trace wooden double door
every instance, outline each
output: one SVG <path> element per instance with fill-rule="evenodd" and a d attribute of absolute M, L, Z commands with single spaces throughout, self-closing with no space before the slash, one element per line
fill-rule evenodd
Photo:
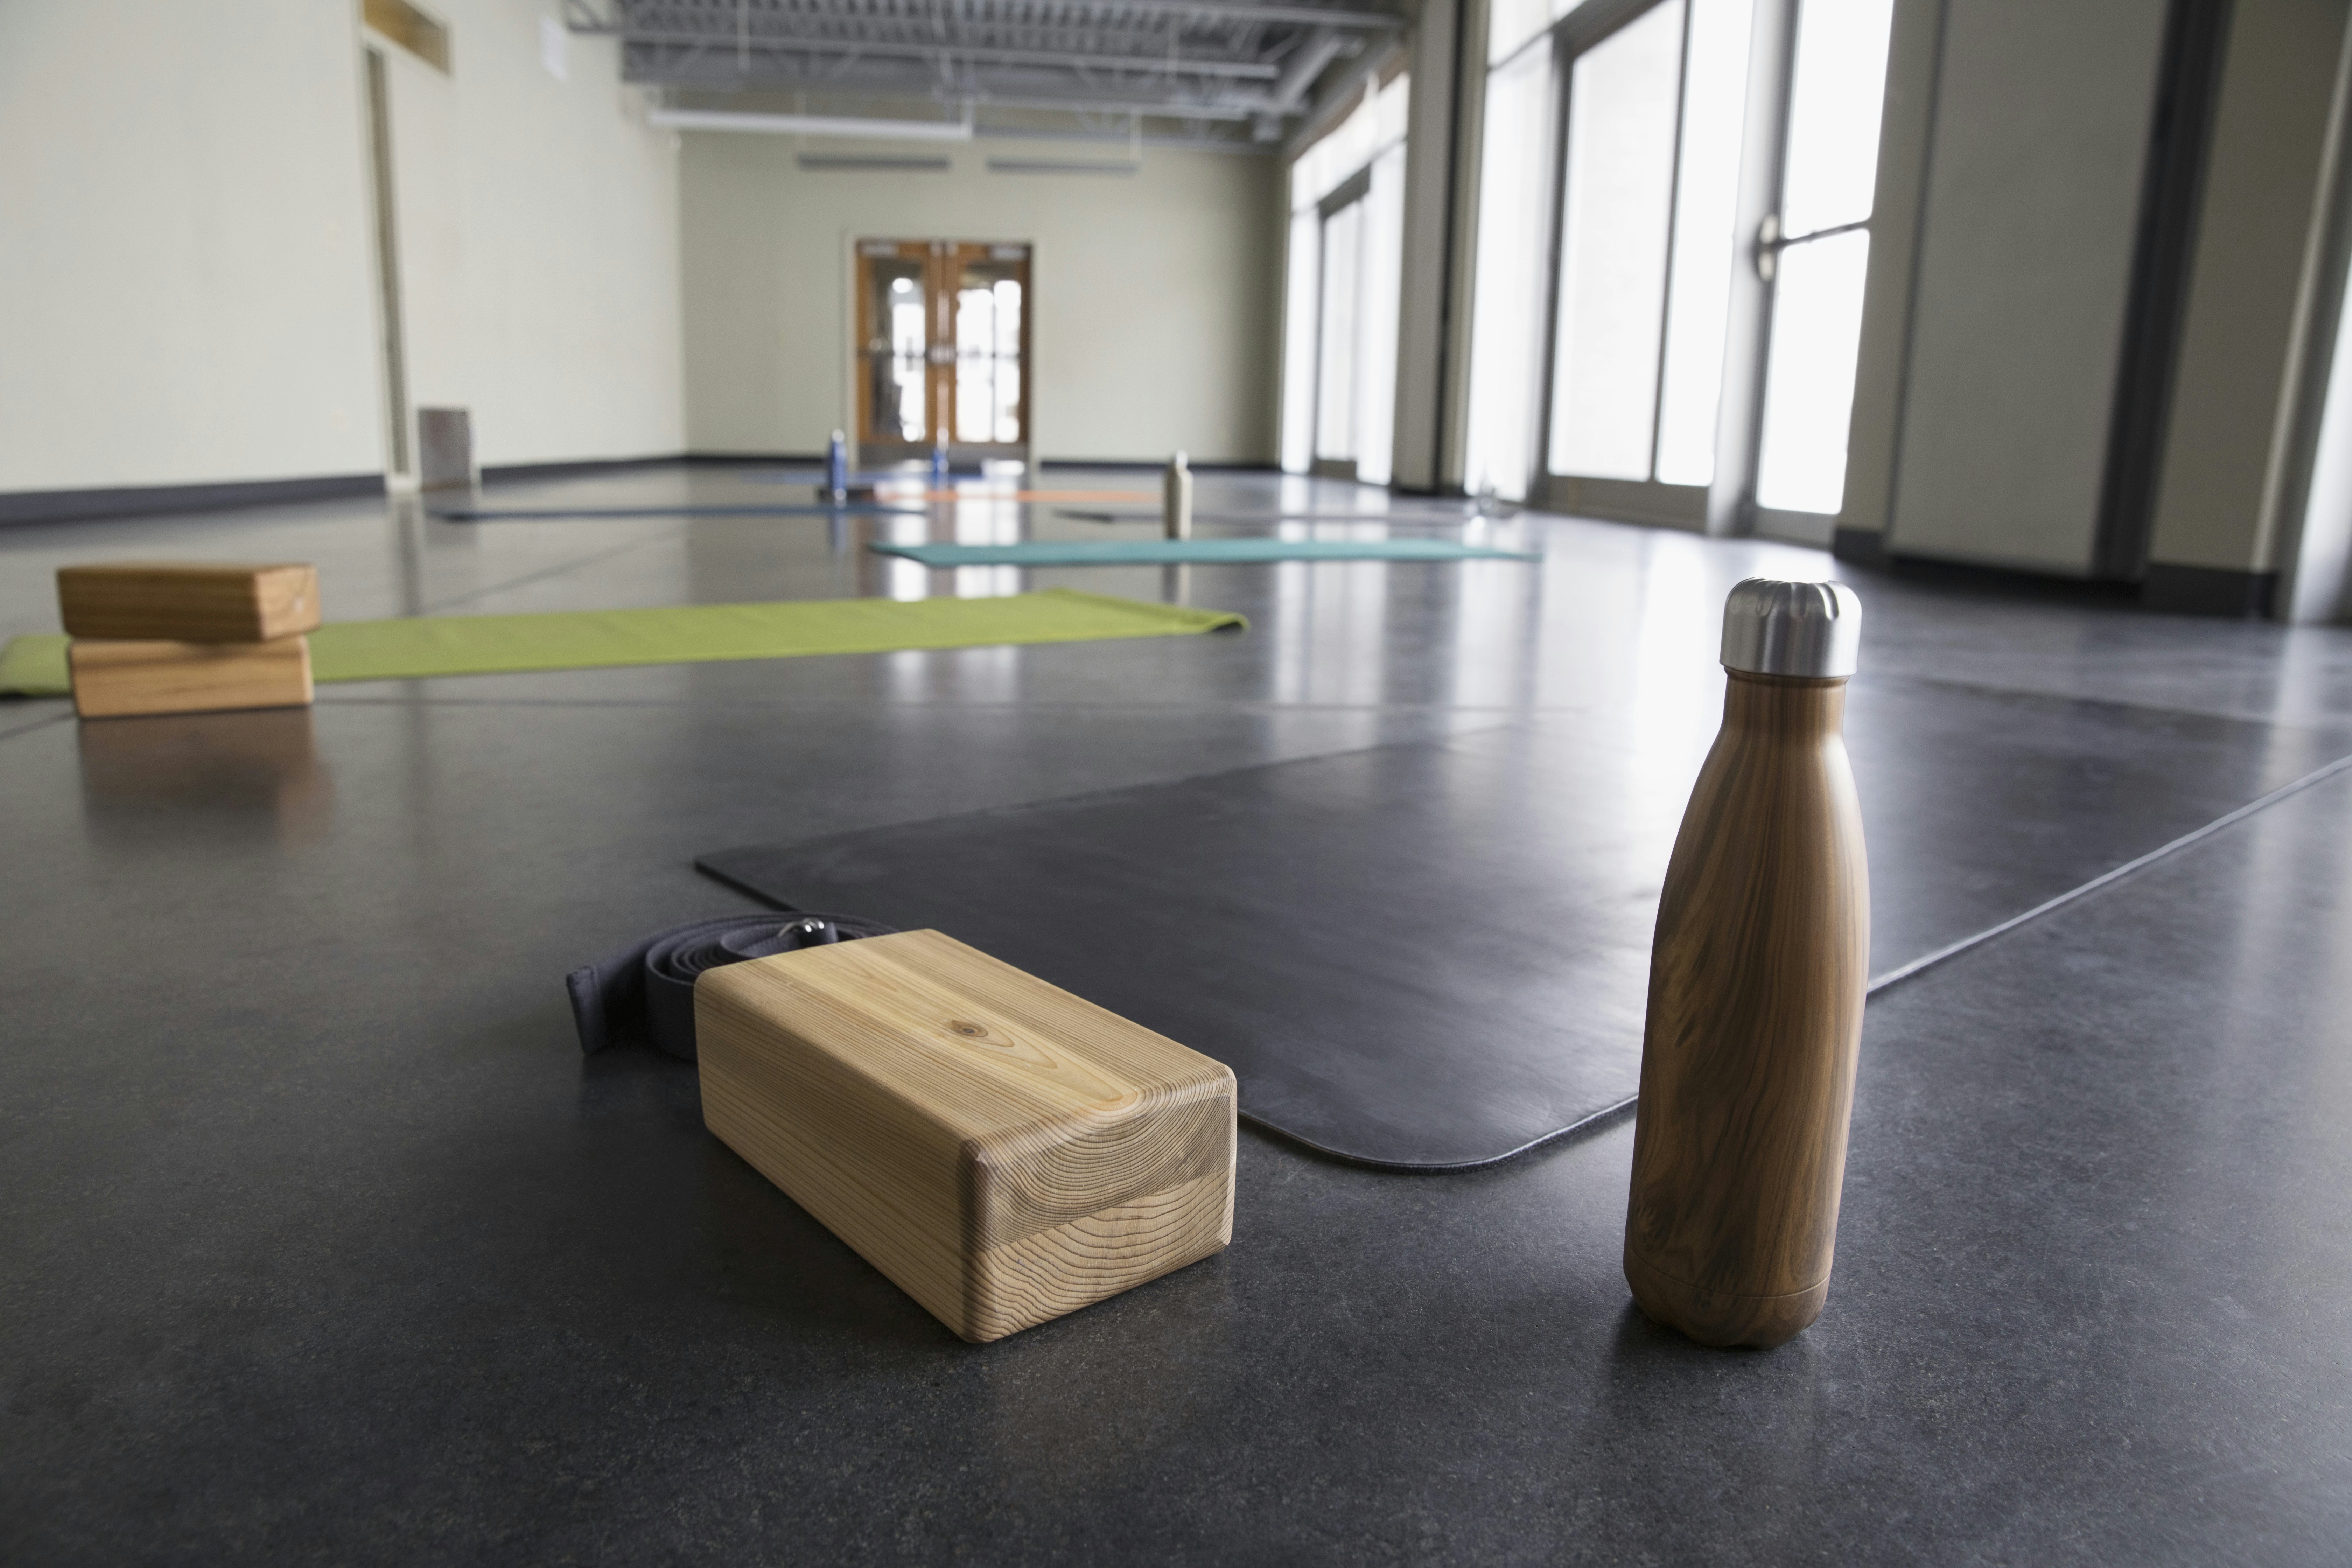
<path fill-rule="evenodd" d="M 1026 458 L 1029 443 L 1030 249 L 1025 245 L 927 240 L 863 240 L 856 247 L 858 432 L 861 462 L 887 462 L 927 457 L 943 442 L 953 462 Z"/>

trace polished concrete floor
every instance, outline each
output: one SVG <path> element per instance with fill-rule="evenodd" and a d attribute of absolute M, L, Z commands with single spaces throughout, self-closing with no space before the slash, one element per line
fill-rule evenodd
<path fill-rule="evenodd" d="M 1636 1318 L 1616 1268 L 1631 1127 L 1621 1121 L 1482 1172 L 1405 1176 L 1333 1163 L 1245 1131 L 1234 1247 L 1211 1262 L 992 1347 L 963 1346 L 700 1130 L 692 1069 L 636 1052 L 578 1058 L 561 974 L 636 931 L 748 902 L 692 872 L 692 855 L 1400 742 L 1461 742 L 1507 758 L 1630 733 L 1621 784 L 1673 819 L 1715 721 L 1714 619 L 1738 577 L 1828 574 L 1818 552 L 1557 519 L 1473 525 L 1545 561 L 1044 572 L 1025 579 L 1245 611 L 1247 636 L 331 687 L 313 712 L 77 725 L 56 702 L 0 704 L 0 1561 L 810 1561 L 2343 1563 L 2352 1531 L 2352 774 L 2336 774 L 2098 893 L 1877 994 L 1869 1007 L 1836 1280 L 1822 1323 L 1771 1354 L 1705 1352 Z M 2090 859 L 2174 836 L 2183 794 L 2084 764 L 2062 786 L 2017 787 L 2013 729 L 2179 739 L 2216 815 L 2352 751 L 2352 632 L 2199 621 L 1851 572 L 1872 617 L 1856 716 L 1932 687 L 1986 737 L 1937 752 L 1987 831 Z M 332 616 L 1015 589 L 1022 576 L 885 564 L 813 518 L 452 523 L 352 503 L 0 533 L 0 634 L 55 627 L 48 571 L 68 561 L 173 554 L 317 561 Z M 656 469 L 494 491 L 500 502 L 800 500 L 753 470 Z M 1115 531 L 1038 507 L 985 502 L 901 527 L 961 538 Z M 1205 474 L 1202 506 L 1379 507 L 1352 488 Z M 1051 485 L 1144 490 L 1150 475 L 1048 472 Z"/>

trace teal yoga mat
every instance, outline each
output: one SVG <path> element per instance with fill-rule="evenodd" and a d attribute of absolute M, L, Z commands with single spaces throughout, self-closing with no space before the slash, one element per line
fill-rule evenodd
<path fill-rule="evenodd" d="M 1040 541 L 986 545 L 873 542 L 867 548 L 877 552 L 904 557 L 933 568 L 998 564 L 1037 566 L 1223 563 L 1249 563 L 1293 561 L 1364 561 L 1439 562 L 1486 559 L 1535 562 L 1538 554 L 1465 545 L 1451 540 L 1412 538 L 1357 541 L 1296 541 L 1247 537 L 1213 539 Z"/>

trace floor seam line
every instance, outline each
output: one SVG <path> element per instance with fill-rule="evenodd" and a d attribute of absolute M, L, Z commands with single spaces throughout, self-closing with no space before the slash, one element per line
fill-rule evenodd
<path fill-rule="evenodd" d="M 2352 725 L 2352 715 L 2290 718 L 2256 715 L 2217 708 L 2188 707 L 2105 695 L 2057 692 L 2041 689 L 1899 671 L 1881 671 L 1878 678 L 1892 680 L 1909 680 L 1954 689 L 1995 695 L 2046 699 L 2051 701 L 2111 707 L 2130 711 L 2216 720 L 2285 731 L 2319 731 Z"/>
<path fill-rule="evenodd" d="M 0 742 L 5 742 L 56 725 L 75 715 L 69 710 L 40 719 L 18 728 L 0 731 Z"/>
<path fill-rule="evenodd" d="M 1868 982 L 1867 994 L 1873 994 L 2116 883 L 2250 818 L 2271 806 L 2352 769 L 2352 754 L 2347 754 L 2174 839 L 2012 917 L 1912 961 Z"/>
<path fill-rule="evenodd" d="M 592 553 L 562 564 L 447 599 L 423 605 L 411 616 L 395 618 L 425 618 L 442 614 L 451 608 L 498 594 L 558 577 L 654 542 L 664 542 L 673 536 L 666 534 L 628 541 L 611 549 Z"/>

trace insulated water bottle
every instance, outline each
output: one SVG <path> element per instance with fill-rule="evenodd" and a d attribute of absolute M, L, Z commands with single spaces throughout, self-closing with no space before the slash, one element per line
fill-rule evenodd
<path fill-rule="evenodd" d="M 1723 726 L 1696 784 L 1670 859 L 1654 944 L 1623 1259 L 1626 1277 L 1641 1310 L 1708 1345 L 1778 1346 L 1820 1316 L 1831 1274 L 1868 964 L 1869 899 L 1862 821 L 1842 729 L 1847 679 L 1856 669 L 1861 603 L 1844 584 L 1756 579 L 1735 587 L 1726 605 L 1721 658 L 1727 678 Z"/>
<path fill-rule="evenodd" d="M 1186 453 L 1179 450 L 1163 474 L 1163 533 L 1168 540 L 1184 540 L 1192 537 L 1193 481 Z"/>
<path fill-rule="evenodd" d="M 827 499 L 835 506 L 843 504 L 847 500 L 848 474 L 845 432 L 838 430 L 833 432 L 828 446 L 826 462 L 826 480 Z"/>

